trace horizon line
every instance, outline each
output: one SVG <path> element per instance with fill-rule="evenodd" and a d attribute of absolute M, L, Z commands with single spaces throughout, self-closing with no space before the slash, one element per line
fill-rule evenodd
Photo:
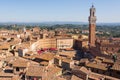
<path fill-rule="evenodd" d="M 30 22 L 25 21 L 21 22 L 22 21 L 1 21 L 0 23 L 56 23 L 54 22 L 58 23 L 56 22 L 60 23 L 58 22 L 62 23 L 66 22 L 65 23 L 69 22 L 70 24 L 70 22 L 79 23 L 88 23 L 90 22 L 82 21 L 38 21 L 40 22 L 36 21 L 28 21 Z M 98 23 L 120 23 L 120 22 L 95 22 Z"/>

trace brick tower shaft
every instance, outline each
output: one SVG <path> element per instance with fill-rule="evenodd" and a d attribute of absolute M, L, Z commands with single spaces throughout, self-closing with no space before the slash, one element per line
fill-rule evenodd
<path fill-rule="evenodd" d="M 95 38 L 96 35 L 96 20 L 95 11 L 96 11 L 93 5 L 92 6 L 90 9 L 90 15 L 88 19 L 89 21 L 89 46 L 94 47 L 95 45 L 96 36 Z"/>

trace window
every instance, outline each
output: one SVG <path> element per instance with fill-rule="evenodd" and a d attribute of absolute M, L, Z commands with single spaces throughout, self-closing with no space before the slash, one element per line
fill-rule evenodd
<path fill-rule="evenodd" d="M 108 49 L 109 48 L 106 48 L 106 52 Z"/>
<path fill-rule="evenodd" d="M 19 71 L 19 69 L 20 68 L 16 67 L 16 71 Z"/>

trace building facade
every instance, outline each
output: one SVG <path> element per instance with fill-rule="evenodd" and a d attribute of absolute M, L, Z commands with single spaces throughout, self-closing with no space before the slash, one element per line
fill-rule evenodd
<path fill-rule="evenodd" d="M 71 38 L 58 38 L 57 41 L 57 49 L 63 49 L 72 48 L 74 43 L 73 39 Z"/>
<path fill-rule="evenodd" d="M 64 49 L 73 48 L 74 41 L 73 38 L 52 38 L 48 39 L 40 39 L 36 42 L 32 44 L 30 48 L 31 48 L 31 50 L 40 49 L 43 48 L 41 49 L 47 48 L 47 49 L 51 48 L 60 49 Z"/>

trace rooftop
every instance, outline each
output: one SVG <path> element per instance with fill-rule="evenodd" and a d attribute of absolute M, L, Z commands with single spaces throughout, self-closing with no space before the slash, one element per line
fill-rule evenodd
<path fill-rule="evenodd" d="M 12 64 L 13 64 L 13 67 L 27 67 L 28 65 L 28 61 L 20 59 L 16 59 Z"/>
<path fill-rule="evenodd" d="M 74 75 L 73 75 L 71 79 L 72 80 L 84 80 L 80 78 Z"/>
<path fill-rule="evenodd" d="M 86 64 L 87 67 L 96 68 L 96 69 L 107 70 L 106 66 L 104 65 L 95 63 L 89 62 L 90 63 Z"/>
<path fill-rule="evenodd" d="M 55 55 L 54 53 L 44 53 L 40 55 L 36 55 L 36 58 L 43 59 L 43 60 L 47 60 L 48 61 L 53 59 Z"/>
<path fill-rule="evenodd" d="M 26 71 L 26 76 L 32 76 L 41 77 L 43 75 L 44 71 L 44 67 L 40 66 L 29 66 L 27 72 Z"/>
<path fill-rule="evenodd" d="M 116 62 L 116 64 L 115 62 L 111 69 L 114 70 L 120 71 L 120 62 Z"/>
<path fill-rule="evenodd" d="M 15 74 L 11 73 L 0 72 L 0 77 L 13 77 L 14 75 Z"/>

